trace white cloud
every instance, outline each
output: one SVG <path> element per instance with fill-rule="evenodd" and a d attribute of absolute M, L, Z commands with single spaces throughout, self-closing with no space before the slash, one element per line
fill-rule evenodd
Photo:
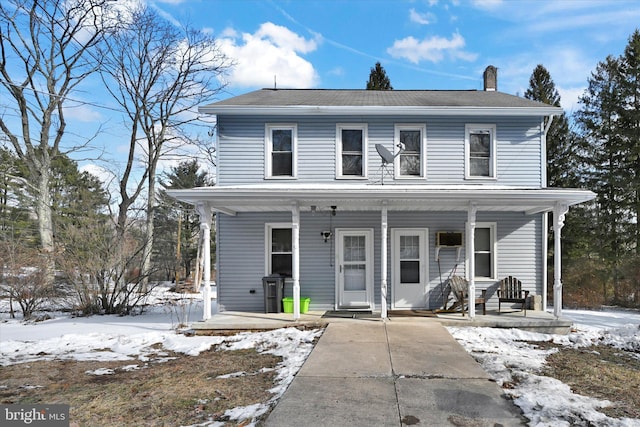
<path fill-rule="evenodd" d="M 76 120 L 82 122 L 100 122 L 104 120 L 102 114 L 94 109 L 90 105 L 84 104 L 83 105 L 73 106 L 64 106 L 64 112 L 66 120 Z"/>
<path fill-rule="evenodd" d="M 340 66 L 337 66 L 330 70 L 329 70 L 328 74 L 330 75 L 337 76 L 344 76 L 346 73 L 344 68 Z"/>
<path fill-rule="evenodd" d="M 586 82 L 584 87 L 574 87 L 564 88 L 560 86 L 557 86 L 558 93 L 560 94 L 561 100 L 561 105 L 567 114 L 570 115 L 578 111 L 581 107 L 578 102 L 579 98 L 583 95 L 586 88 Z"/>
<path fill-rule="evenodd" d="M 299 55 L 314 52 L 317 48 L 317 40 L 309 40 L 302 37 L 285 27 L 268 22 L 261 25 L 259 29 L 254 34 L 244 33 L 240 36 L 235 30 L 226 29 L 219 40 L 223 53 L 237 62 L 229 74 L 229 83 L 234 86 L 249 86 L 271 87 L 276 76 L 278 87 L 307 88 L 315 86 L 318 81 L 318 75 L 312 64 Z"/>
<path fill-rule="evenodd" d="M 473 5 L 479 8 L 486 9 L 494 9 L 504 4 L 503 0 L 473 0 Z"/>
<path fill-rule="evenodd" d="M 82 172 L 86 172 L 96 177 L 104 184 L 108 186 L 114 182 L 116 182 L 116 177 L 114 173 L 103 167 L 92 163 L 90 164 L 85 164 L 78 169 Z"/>
<path fill-rule="evenodd" d="M 411 8 L 409 12 L 410 16 L 409 17 L 411 22 L 423 25 L 428 25 L 436 22 L 436 16 L 433 14 L 428 12 L 424 13 L 417 12 L 415 9 Z"/>
<path fill-rule="evenodd" d="M 388 48 L 387 51 L 393 58 L 404 58 L 413 63 L 417 64 L 422 61 L 430 61 L 436 63 L 442 60 L 446 55 L 452 59 L 460 59 L 466 61 L 473 61 L 477 58 L 477 54 L 464 51 L 465 39 L 458 33 L 454 33 L 450 39 L 444 37 L 436 36 L 419 40 L 411 36 L 395 41 L 392 47 Z"/>

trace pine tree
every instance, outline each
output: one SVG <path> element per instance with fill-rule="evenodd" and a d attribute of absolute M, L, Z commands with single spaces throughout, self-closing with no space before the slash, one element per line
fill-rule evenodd
<path fill-rule="evenodd" d="M 369 79 L 366 85 L 366 90 L 394 90 L 386 73 L 386 72 L 378 61 L 373 68 L 371 68 Z"/>
<path fill-rule="evenodd" d="M 200 218 L 191 205 L 177 201 L 166 194 L 166 189 L 184 189 L 207 186 L 213 184 L 207 173 L 201 170 L 197 160 L 186 160 L 171 169 L 160 183 L 164 189 L 159 192 L 159 202 L 155 218 L 158 235 L 154 242 L 153 259 L 155 264 L 166 273 L 168 279 L 175 273 L 176 265 L 177 231 L 179 222 L 181 223 L 180 254 L 180 269 L 188 276 L 192 268 L 192 263 L 197 255 L 197 246 L 200 228 Z M 212 252 L 212 258 L 215 253 L 215 248 Z"/>
<path fill-rule="evenodd" d="M 578 179 L 573 173 L 575 169 L 575 157 L 572 151 L 572 140 L 567 118 L 565 112 L 561 115 L 554 117 L 548 132 L 546 149 L 547 163 L 547 185 L 551 187 L 569 187 L 574 186 Z M 561 98 L 549 73 L 543 65 L 538 65 L 534 70 L 529 81 L 530 86 L 525 93 L 525 98 L 545 103 L 553 106 L 561 107 Z"/>
<path fill-rule="evenodd" d="M 619 60 L 618 72 L 620 73 L 619 84 L 618 127 L 622 145 L 625 149 L 626 155 L 621 159 L 623 168 L 628 171 L 629 187 L 626 193 L 626 200 L 629 210 L 634 213 L 635 221 L 630 228 L 630 247 L 634 249 L 636 254 L 640 254 L 640 205 L 640 31 L 636 30 L 629 38 L 629 42 Z"/>
<path fill-rule="evenodd" d="M 588 187 L 597 193 L 596 204 L 596 221 L 593 246 L 600 259 L 607 265 L 615 293 L 615 299 L 619 299 L 618 290 L 621 259 L 624 253 L 627 228 L 629 221 L 628 210 L 622 202 L 622 195 L 626 193 L 629 182 L 629 171 L 625 169 L 624 164 L 627 155 L 619 129 L 620 79 L 619 69 L 620 65 L 618 60 L 612 56 L 608 56 L 605 61 L 599 63 L 595 71 L 591 74 L 586 91 L 580 99 L 581 108 L 576 114 L 576 118 L 582 132 L 582 137 L 584 154 L 583 161 L 588 172 L 587 183 Z"/>

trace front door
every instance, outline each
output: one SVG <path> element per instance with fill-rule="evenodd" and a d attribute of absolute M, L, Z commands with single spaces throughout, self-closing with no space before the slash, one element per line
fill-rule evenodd
<path fill-rule="evenodd" d="M 337 289 L 336 293 L 337 299 L 336 304 L 338 309 L 353 309 L 368 310 L 373 309 L 373 229 L 336 229 L 336 279 Z"/>
<path fill-rule="evenodd" d="M 428 272 L 427 263 L 428 229 L 391 229 L 392 247 L 392 284 L 393 300 L 392 309 L 411 309 L 428 308 Z"/>

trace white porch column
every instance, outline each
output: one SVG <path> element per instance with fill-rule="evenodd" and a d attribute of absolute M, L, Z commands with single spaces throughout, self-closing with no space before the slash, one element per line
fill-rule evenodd
<path fill-rule="evenodd" d="M 384 203 L 382 207 L 381 216 L 381 318 L 386 320 L 387 316 L 387 262 L 388 234 L 388 213 L 386 203 Z"/>
<path fill-rule="evenodd" d="M 475 318 L 475 255 L 474 257 L 475 249 L 475 233 L 476 221 L 477 207 L 475 203 L 470 202 L 468 208 L 468 214 L 466 236 L 466 247 L 465 251 L 466 253 L 468 272 L 467 270 L 468 290 L 468 312 L 471 319 Z"/>
<path fill-rule="evenodd" d="M 553 214 L 554 218 L 554 287 L 554 315 L 557 317 L 561 317 L 562 313 L 562 297 L 561 264 L 561 230 L 564 225 L 565 216 L 568 211 L 568 205 L 558 203 L 554 208 Z"/>
<path fill-rule="evenodd" d="M 202 320 L 205 321 L 211 318 L 212 294 L 210 274 L 211 270 L 210 251 L 210 234 L 212 219 L 212 213 L 210 205 L 206 203 L 200 203 L 196 206 L 200 219 L 200 228 L 203 235 L 203 249 L 202 253 L 203 259 L 203 277 L 202 281 L 203 303 L 203 315 Z M 213 291 L 213 297 L 217 299 L 217 292 Z"/>
<path fill-rule="evenodd" d="M 293 316 L 294 320 L 298 320 L 300 317 L 300 294 L 299 271 L 299 262 L 300 258 L 299 247 L 300 208 L 295 202 L 292 206 L 292 269 L 293 291 Z"/>

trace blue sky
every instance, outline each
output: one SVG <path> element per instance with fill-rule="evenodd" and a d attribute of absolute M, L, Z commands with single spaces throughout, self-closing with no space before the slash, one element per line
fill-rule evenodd
<path fill-rule="evenodd" d="M 639 1 L 523 0 L 410 0 L 404 1 L 366 0 L 264 0 L 155 0 L 152 5 L 174 20 L 186 20 L 213 33 L 221 42 L 225 52 L 238 63 L 228 78 L 228 96 L 241 94 L 254 89 L 273 86 L 275 75 L 278 87 L 309 88 L 364 88 L 371 68 L 378 60 L 383 65 L 395 89 L 482 89 L 482 72 L 487 65 L 495 65 L 499 71 L 499 91 L 522 95 L 528 86 L 528 80 L 536 64 L 543 64 L 550 72 L 562 97 L 564 108 L 572 112 L 579 95 L 583 92 L 590 74 L 607 55 L 620 55 L 633 31 L 640 26 L 640 5 Z"/>
<path fill-rule="evenodd" d="M 587 86 L 587 80 L 597 64 L 609 55 L 620 56 L 633 31 L 640 26 L 640 0 L 610 0 L 597 1 L 577 0 L 238 0 L 118 0 L 119 3 L 144 1 L 174 23 L 186 22 L 217 37 L 223 52 L 237 63 L 226 77 L 228 85 L 220 99 L 226 98 L 276 84 L 281 88 L 364 88 L 371 69 L 378 60 L 385 69 L 395 89 L 482 89 L 482 72 L 489 64 L 498 67 L 498 90 L 522 96 L 527 88 L 529 78 L 537 64 L 543 64 L 549 71 L 561 96 L 563 107 L 570 113 L 577 109 L 577 100 Z M 103 162 L 83 160 L 81 166 L 98 174 L 105 167 L 115 172 L 122 169 L 129 127 L 113 109 L 115 104 L 106 93 L 101 95 L 99 78 L 88 79 L 74 98 L 87 103 L 66 109 L 67 131 L 70 140 L 77 144 L 99 132 L 91 145 L 104 148 Z M 81 152 L 73 158 L 92 156 Z M 176 164 L 172 158 L 163 165 Z"/>

